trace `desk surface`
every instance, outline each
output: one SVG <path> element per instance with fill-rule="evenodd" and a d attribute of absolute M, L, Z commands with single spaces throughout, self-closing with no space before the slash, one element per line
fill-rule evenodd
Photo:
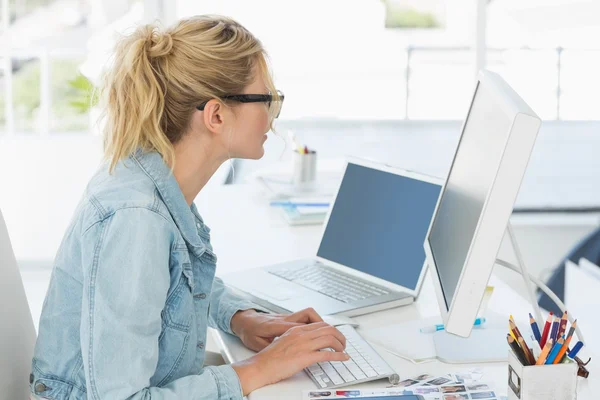
<path fill-rule="evenodd" d="M 201 214 L 212 230 L 211 241 L 219 259 L 217 273 L 221 274 L 314 255 L 319 243 L 322 226 L 289 226 L 281 217 L 278 210 L 268 206 L 268 203 L 255 187 L 250 185 L 227 185 L 213 190 L 208 194 L 201 194 L 196 202 Z M 501 394 L 506 394 L 507 383 L 507 366 L 503 363 L 451 365 L 435 361 L 422 364 L 415 364 L 393 355 L 380 346 L 373 346 L 399 374 L 402 379 L 423 373 L 444 374 L 476 367 L 481 368 L 484 374 L 482 380 L 492 385 Z M 428 274 L 418 300 L 412 305 L 354 318 L 361 324 L 359 332 L 370 329 L 410 320 L 415 320 L 438 315 L 438 306 L 430 279 Z M 259 389 L 248 396 L 250 400 L 269 399 L 300 399 L 302 390 L 315 389 L 315 384 L 301 371 L 286 381 Z M 508 315 L 521 309 L 526 314 L 531 308 L 528 303 L 500 280 L 492 277 L 492 283 L 496 288 L 489 305 L 490 309 L 502 315 Z M 227 361 L 233 362 L 250 357 L 253 352 L 245 348 L 238 339 L 227 334 L 217 333 L 217 341 Z M 598 398 L 600 391 L 600 376 L 592 368 L 591 379 L 579 381 L 578 398 L 583 400 Z M 387 382 L 378 381 L 360 385 L 356 387 L 380 387 Z"/>

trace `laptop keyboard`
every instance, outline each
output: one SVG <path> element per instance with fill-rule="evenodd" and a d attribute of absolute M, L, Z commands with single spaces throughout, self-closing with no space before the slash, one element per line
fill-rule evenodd
<path fill-rule="evenodd" d="M 389 291 L 382 287 L 358 279 L 350 275 L 341 273 L 339 271 L 321 264 L 312 264 L 301 267 L 287 268 L 279 268 L 268 272 L 277 276 L 346 303 L 389 294 Z"/>
<path fill-rule="evenodd" d="M 388 378 L 398 380 L 397 376 L 393 370 L 365 340 L 356 331 L 351 325 L 343 325 L 336 328 L 346 337 L 346 347 L 345 352 L 351 357 L 348 361 L 323 362 L 317 363 L 305 368 L 305 371 L 314 382 L 321 388 L 330 388 L 342 386 L 384 378 Z"/>

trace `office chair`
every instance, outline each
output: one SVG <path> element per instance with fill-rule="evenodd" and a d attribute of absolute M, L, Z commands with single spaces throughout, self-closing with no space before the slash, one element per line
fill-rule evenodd
<path fill-rule="evenodd" d="M 554 271 L 546 283 L 549 288 L 563 301 L 565 300 L 565 263 L 568 259 L 578 265 L 580 258 L 585 258 L 596 264 L 600 264 L 600 227 L 595 230 L 579 242 L 554 269 Z M 558 315 L 562 315 L 562 311 L 555 305 L 553 301 L 542 292 L 538 291 L 539 296 L 538 303 L 541 307 Z"/>
<path fill-rule="evenodd" d="M 36 333 L 20 273 L 17 265 L 4 219 L 0 210 L 0 352 L 0 400 L 24 400 L 29 398 L 29 391 L 28 387 L 31 364 L 36 337 Z"/>

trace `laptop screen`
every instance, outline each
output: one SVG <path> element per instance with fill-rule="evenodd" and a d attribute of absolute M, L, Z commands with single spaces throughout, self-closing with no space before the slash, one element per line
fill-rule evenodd
<path fill-rule="evenodd" d="M 441 188 L 439 185 L 356 164 L 349 163 L 343 178 L 317 253 L 317 256 L 415 291 L 425 261 L 424 242 Z"/>

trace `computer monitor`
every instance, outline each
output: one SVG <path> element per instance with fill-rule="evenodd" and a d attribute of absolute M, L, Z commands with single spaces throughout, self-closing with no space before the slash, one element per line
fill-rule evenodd
<path fill-rule="evenodd" d="M 490 71 L 482 71 L 479 75 L 474 94 L 448 176 L 440 194 L 426 238 L 424 247 L 446 332 L 463 337 L 469 337 L 487 286 L 536 138 L 541 122 L 540 118 L 500 76 Z"/>

